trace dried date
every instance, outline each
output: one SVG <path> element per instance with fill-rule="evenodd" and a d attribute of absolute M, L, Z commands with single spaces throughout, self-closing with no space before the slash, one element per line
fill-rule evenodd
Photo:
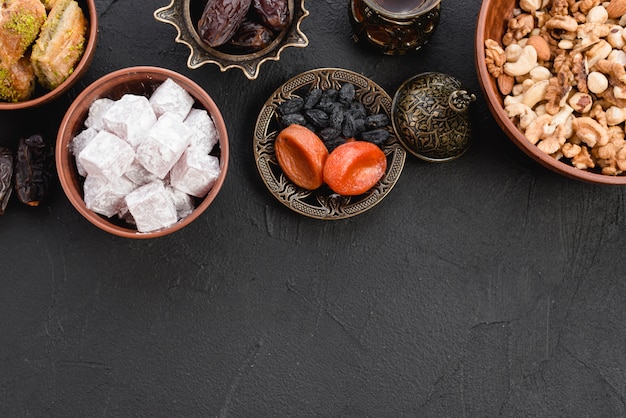
<path fill-rule="evenodd" d="M 274 35 L 271 30 L 259 23 L 249 20 L 246 17 L 243 21 L 232 38 L 228 42 L 232 47 L 248 52 L 252 52 L 261 50 L 267 47 L 274 40 Z"/>
<path fill-rule="evenodd" d="M 0 147 L 0 215 L 4 214 L 12 193 L 13 187 L 13 182 L 14 160 L 13 153 L 8 148 Z"/>
<path fill-rule="evenodd" d="M 289 25 L 290 21 L 290 17 L 287 0 L 254 0 L 252 6 L 252 7 L 257 14 L 262 23 L 274 31 L 280 31 Z"/>
<path fill-rule="evenodd" d="M 217 47 L 225 44 L 233 37 L 251 6 L 252 0 L 208 0 L 198 23 L 198 32 L 202 40 L 212 47 Z"/>
<path fill-rule="evenodd" d="M 27 138 L 21 138 L 19 142 L 15 163 L 15 191 L 18 198 L 21 202 L 30 206 L 38 206 L 48 193 L 52 175 L 53 163 L 54 162 L 52 148 L 47 145 L 41 135 L 34 135 Z"/>

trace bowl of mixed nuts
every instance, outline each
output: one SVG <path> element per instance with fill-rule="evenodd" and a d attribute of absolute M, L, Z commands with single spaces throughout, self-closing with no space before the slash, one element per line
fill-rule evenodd
<path fill-rule="evenodd" d="M 257 79 L 261 64 L 270 61 L 278 61 L 283 51 L 289 47 L 308 47 L 308 39 L 300 28 L 301 22 L 309 14 L 304 5 L 304 0 L 172 0 L 169 5 L 158 9 L 153 13 L 156 20 L 175 26 L 178 34 L 174 41 L 189 46 L 190 52 L 186 65 L 192 70 L 210 63 L 217 65 L 222 72 L 232 68 L 239 68 L 249 80 Z"/>
<path fill-rule="evenodd" d="M 626 184 L 626 146 L 625 131 L 626 111 L 626 29 L 626 0 L 612 0 L 608 2 L 565 2 L 534 0 L 487 0 L 482 3 L 477 24 L 475 44 L 475 60 L 480 83 L 489 107 L 498 124 L 516 145 L 532 158 L 548 168 L 568 177 L 595 183 L 610 184 Z"/>

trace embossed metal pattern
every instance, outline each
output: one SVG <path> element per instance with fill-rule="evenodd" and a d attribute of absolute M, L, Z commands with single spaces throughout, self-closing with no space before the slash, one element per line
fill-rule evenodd
<path fill-rule="evenodd" d="M 192 17 L 192 8 L 190 4 L 193 0 L 172 0 L 169 5 L 158 9 L 154 12 L 155 19 L 174 26 L 178 33 L 174 41 L 186 45 L 191 50 L 186 65 L 191 69 L 196 69 L 208 63 L 217 65 L 222 72 L 232 68 L 239 68 L 249 80 L 257 79 L 262 64 L 269 61 L 278 61 L 282 52 L 289 47 L 306 47 L 309 43 L 308 39 L 299 26 L 309 14 L 304 5 L 304 0 L 289 0 L 290 12 L 292 16 L 292 22 L 288 28 L 284 29 L 268 47 L 255 53 L 238 55 L 224 53 L 210 47 L 201 40 L 195 28 L 196 23 Z"/>
<path fill-rule="evenodd" d="M 460 81 L 453 77 L 442 73 L 428 72 L 416 76 L 406 81 L 398 90 L 393 102 L 393 121 L 396 132 L 406 149 L 419 158 L 429 161 L 446 161 L 454 159 L 462 155 L 469 148 L 471 139 L 471 125 L 467 108 L 470 102 L 475 101 L 475 96 L 468 93 L 464 89 Z"/>
<path fill-rule="evenodd" d="M 332 192 L 326 185 L 311 192 L 295 185 L 285 176 L 277 162 L 274 149 L 274 142 L 279 130 L 276 118 L 276 108 L 282 103 L 295 96 L 302 96 L 313 88 L 327 89 L 332 87 L 337 89 L 347 82 L 353 83 L 356 90 L 356 98 L 361 101 L 370 113 L 384 113 L 391 118 L 392 99 L 380 86 L 362 75 L 348 70 L 331 68 L 322 68 L 305 72 L 291 79 L 278 88 L 266 102 L 259 113 L 254 132 L 254 155 L 260 176 L 271 193 L 283 204 L 296 212 L 308 217 L 325 220 L 335 220 L 348 218 L 363 213 L 377 204 L 392 190 L 402 171 L 406 157 L 406 152 L 389 126 L 391 136 L 382 148 L 387 158 L 387 171 L 380 181 L 368 192 L 359 196 L 342 196 Z"/>

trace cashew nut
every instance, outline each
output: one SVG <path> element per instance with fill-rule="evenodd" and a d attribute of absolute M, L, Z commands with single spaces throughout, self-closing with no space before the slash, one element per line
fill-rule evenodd
<path fill-rule="evenodd" d="M 522 103 L 532 108 L 538 103 L 545 99 L 547 90 L 549 85 L 549 80 L 545 80 L 535 83 L 523 94 Z"/>
<path fill-rule="evenodd" d="M 504 64 L 504 72 L 512 76 L 521 76 L 529 73 L 531 69 L 537 65 L 537 53 L 534 47 L 530 46 L 527 46 L 522 49 L 522 52 L 518 59 L 514 62 L 508 62 Z"/>

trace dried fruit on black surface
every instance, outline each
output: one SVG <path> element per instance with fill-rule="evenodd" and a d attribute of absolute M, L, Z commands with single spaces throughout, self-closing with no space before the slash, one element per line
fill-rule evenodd
<path fill-rule="evenodd" d="M 252 6 L 262 23 L 272 30 L 279 31 L 288 26 L 290 22 L 290 17 L 288 7 L 287 0 L 253 0 Z"/>
<path fill-rule="evenodd" d="M 390 122 L 389 117 L 383 113 L 369 115 L 364 105 L 356 99 L 356 87 L 351 83 L 345 83 L 338 89 L 331 88 L 324 90 L 313 88 L 300 96 L 295 96 L 280 104 L 277 109 L 277 115 L 280 127 L 284 128 L 292 124 L 305 125 L 318 134 L 330 150 L 351 138 L 372 142 L 381 148 L 391 135 L 388 129 Z"/>
<path fill-rule="evenodd" d="M 52 148 L 46 144 L 42 136 L 38 135 L 34 135 L 27 138 L 21 138 L 19 143 L 15 161 L 15 191 L 18 198 L 21 202 L 31 206 L 38 206 L 48 193 L 54 162 Z"/>
<path fill-rule="evenodd" d="M 208 0 L 198 24 L 198 32 L 202 40 L 212 47 L 221 46 L 230 40 L 237 30 L 251 6 L 251 0 Z"/>
<path fill-rule="evenodd" d="M 245 18 L 234 35 L 229 41 L 229 45 L 235 48 L 243 50 L 247 52 L 254 52 L 265 48 L 274 40 L 274 35 L 271 30 L 259 23 L 246 19 Z"/>
<path fill-rule="evenodd" d="M 13 154 L 7 147 L 0 147 L 0 215 L 4 214 L 13 189 L 13 183 L 14 159 Z"/>

